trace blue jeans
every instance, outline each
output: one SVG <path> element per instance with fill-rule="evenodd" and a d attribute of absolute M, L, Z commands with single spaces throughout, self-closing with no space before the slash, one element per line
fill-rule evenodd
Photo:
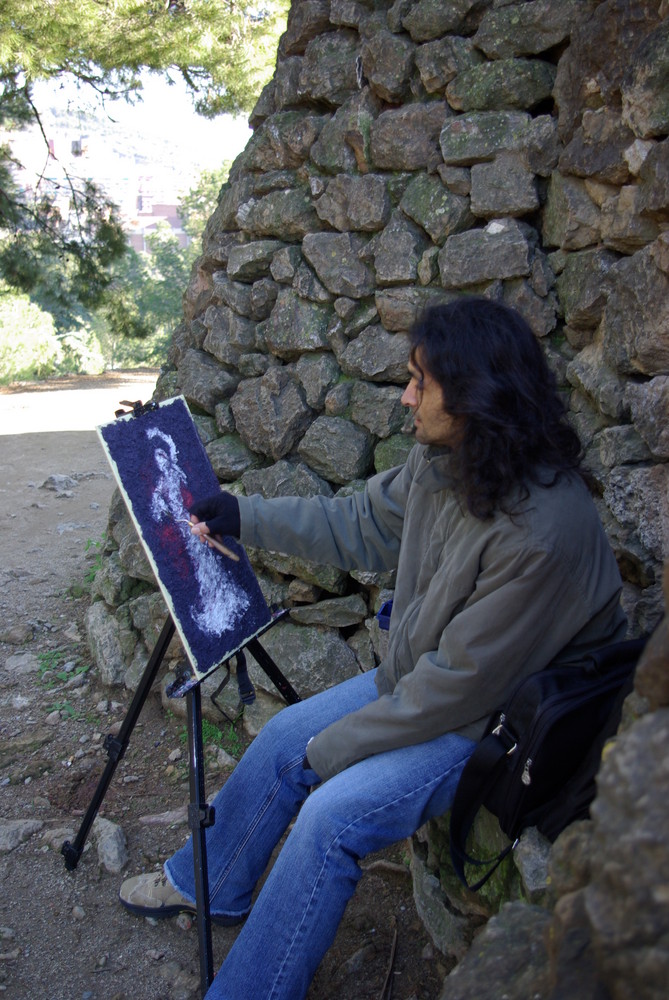
<path fill-rule="evenodd" d="M 347 903 L 361 875 L 359 859 L 411 835 L 425 821 L 449 809 L 461 771 L 475 743 L 451 733 L 425 743 L 377 754 L 352 766 L 321 784 L 315 771 L 302 768 L 307 740 L 332 722 L 377 698 L 372 671 L 355 677 L 278 713 L 260 732 L 215 799 L 216 821 L 206 834 L 211 914 L 250 915 L 206 995 L 206 1000 L 296 1000 L 305 997 L 319 963 L 333 941 Z M 190 841 L 164 864 L 169 881 L 192 902 L 195 898 L 193 855 Z M 299 810 L 299 815 L 252 909 L 251 896 L 277 844 Z"/>

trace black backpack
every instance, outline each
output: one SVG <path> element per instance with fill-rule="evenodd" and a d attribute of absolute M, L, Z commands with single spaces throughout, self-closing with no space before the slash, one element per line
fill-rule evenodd
<path fill-rule="evenodd" d="M 453 866 L 463 884 L 476 892 L 513 848 L 525 827 L 536 826 L 551 842 L 570 823 L 587 816 L 596 791 L 595 780 L 605 742 L 617 732 L 624 699 L 633 687 L 634 670 L 647 639 L 637 639 L 617 643 L 595 651 L 577 664 L 549 666 L 521 681 L 501 708 L 490 718 L 483 736 L 463 770 L 455 794 L 450 816 L 450 849 Z M 482 861 L 470 858 L 465 851 L 468 834 L 481 805 L 494 814 L 511 843 L 497 857 Z M 486 874 L 471 886 L 464 873 L 465 863 L 491 866 Z"/>

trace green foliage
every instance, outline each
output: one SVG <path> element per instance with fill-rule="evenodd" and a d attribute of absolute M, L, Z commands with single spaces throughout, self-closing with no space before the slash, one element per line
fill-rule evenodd
<path fill-rule="evenodd" d="M 62 356 L 62 351 L 56 335 L 53 317 L 45 312 L 26 295 L 10 289 L 4 282 L 0 282 L 0 385 L 17 380 L 25 380 L 45 377 L 55 371 Z"/>
<path fill-rule="evenodd" d="M 193 241 L 201 239 L 207 222 L 217 204 L 222 186 L 227 179 L 231 165 L 231 161 L 226 161 L 216 170 L 206 170 L 201 173 L 195 186 L 181 199 L 178 209 L 178 213 L 184 230 Z"/>
<path fill-rule="evenodd" d="M 38 672 L 41 680 L 45 674 L 56 669 L 64 658 L 64 654 L 62 650 L 49 650 L 38 653 Z"/>
<path fill-rule="evenodd" d="M 69 701 L 65 700 L 66 701 L 57 701 L 52 703 L 49 707 L 50 712 L 58 711 L 62 718 L 72 720 L 79 718 L 79 714 L 77 710 Z"/>
<path fill-rule="evenodd" d="M 12 288 L 0 279 L 0 384 L 40 379 L 59 373 L 92 372 L 102 370 L 103 360 L 96 334 L 96 320 L 92 314 L 82 316 L 73 327 L 60 332 L 53 314 L 28 295 Z"/>
<path fill-rule="evenodd" d="M 104 547 L 107 538 L 103 535 L 100 541 L 91 539 L 87 539 L 84 549 L 89 566 L 85 572 L 81 581 L 74 581 L 68 588 L 67 592 L 70 597 L 77 599 L 90 594 L 92 585 L 98 572 L 103 567 Z"/>
<path fill-rule="evenodd" d="M 211 117 L 223 112 L 249 111 L 272 74 L 278 38 L 285 25 L 290 0 L 266 0 L 261 6 L 254 0 L 124 0 L 8 0 L 0 6 L 0 128 L 9 131 L 42 124 L 31 93 L 34 81 L 66 76 L 95 91 L 102 99 L 136 99 L 141 93 L 141 74 L 147 70 L 165 75 L 171 80 L 179 74 L 191 89 L 196 113 Z M 92 313 L 102 309 L 111 344 L 118 335 L 147 339 L 167 329 L 165 318 L 182 288 L 183 261 L 160 235 L 155 253 L 161 259 L 156 268 L 161 277 L 165 302 L 149 302 L 149 311 L 119 291 L 121 263 L 128 247 L 115 206 L 93 183 L 66 176 L 66 190 L 58 192 L 42 181 L 34 193 L 21 191 L 14 181 L 11 148 L 0 145 L 0 274 L 8 285 L 26 293 L 53 317 L 57 336 L 75 336 L 69 363 L 77 364 L 91 344 L 84 333 L 97 323 Z M 189 233 L 200 226 L 203 208 L 194 201 L 184 208 Z M 47 352 L 47 369 L 56 363 L 57 351 Z M 134 260 L 128 265 L 130 272 L 142 270 Z M 110 353 L 112 360 L 120 354 L 116 345 Z"/>
<path fill-rule="evenodd" d="M 102 568 L 103 562 L 103 550 L 105 542 L 105 536 L 103 535 L 102 539 L 98 541 L 91 539 L 87 539 L 85 546 L 85 552 L 94 554 L 90 566 L 85 575 L 85 581 L 90 587 L 98 571 Z"/>
<path fill-rule="evenodd" d="M 76 182 L 70 177 L 65 198 L 45 188 L 32 193 L 20 191 L 12 177 L 13 160 L 8 146 L 0 147 L 0 273 L 6 283 L 30 295 L 43 308 L 51 312 L 59 329 L 75 325 L 81 311 L 98 305 L 109 281 L 107 270 L 113 261 L 124 254 L 127 242 L 115 208 L 92 181 Z M 0 121 L 8 122 L 11 127 L 23 127 L 32 119 L 38 118 L 27 82 L 19 86 L 19 73 L 3 71 L 0 64 Z"/>
<path fill-rule="evenodd" d="M 38 656 L 38 672 L 40 681 L 48 690 L 57 686 L 59 682 L 64 683 L 74 677 L 88 672 L 90 666 L 79 664 L 68 670 L 59 669 L 65 658 L 65 652 L 61 649 L 43 651 Z M 50 711 L 58 709 L 68 715 L 75 714 L 68 710 L 68 702 L 61 702 L 52 704 Z"/>
<path fill-rule="evenodd" d="M 179 72 L 193 92 L 197 113 L 212 116 L 224 112 L 249 111 L 272 72 L 279 35 L 284 27 L 290 0 L 266 0 L 261 6 L 254 0 L 216 0 L 51 0 L 39 4 L 31 0 L 10 0 L 0 6 L 0 65 L 12 72 L 20 71 L 28 82 L 69 73 L 107 97 L 129 96 L 141 89 L 140 74 L 142 70 Z"/>
<path fill-rule="evenodd" d="M 231 722 L 224 731 L 204 717 L 202 721 L 202 737 L 204 747 L 215 747 L 223 749 L 234 758 L 238 759 L 243 751 L 243 741 Z M 185 745 L 188 741 L 188 728 L 183 727 L 179 735 L 180 741 Z"/>
<path fill-rule="evenodd" d="M 110 282 L 99 312 L 105 322 L 105 330 L 99 334 L 108 367 L 114 367 L 131 363 L 156 364 L 164 359 L 169 338 L 181 317 L 183 290 L 188 282 L 192 263 L 195 257 L 195 247 L 183 248 L 167 223 L 162 223 L 148 239 L 150 253 L 139 253 L 131 249 L 109 270 Z"/>
<path fill-rule="evenodd" d="M 162 223 L 148 239 L 148 252 L 137 252 L 131 248 L 105 267 L 105 286 L 95 307 L 87 308 L 64 292 L 62 286 L 67 280 L 67 266 L 42 258 L 38 279 L 30 297 L 0 281 L 0 383 L 38 378 L 60 372 L 88 372 L 117 367 L 158 366 L 165 358 L 170 338 L 181 319 L 183 293 L 199 250 L 199 241 L 207 221 L 215 209 L 221 187 L 227 177 L 230 165 L 226 163 L 216 170 L 203 172 L 177 207 L 184 229 L 193 241 L 184 248 L 167 223 Z"/>
<path fill-rule="evenodd" d="M 167 223 L 160 223 L 147 240 L 149 252 L 141 253 L 129 249 L 125 256 L 110 268 L 111 279 L 100 311 L 107 329 L 99 335 L 108 366 L 139 364 L 154 365 L 164 360 L 170 336 L 182 318 L 182 294 L 188 283 L 192 267 L 199 253 L 200 239 L 207 221 L 215 209 L 221 188 L 228 175 L 230 165 L 227 161 L 219 169 L 203 171 L 192 188 L 180 201 L 178 211 L 184 230 L 192 242 L 184 248 Z"/>

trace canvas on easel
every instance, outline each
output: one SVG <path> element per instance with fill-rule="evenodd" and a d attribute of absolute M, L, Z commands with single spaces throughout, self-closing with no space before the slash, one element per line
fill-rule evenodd
<path fill-rule="evenodd" d="M 196 680 L 200 680 L 223 663 L 267 627 L 273 619 L 242 545 L 232 538 L 222 540 L 232 557 L 203 544 L 192 534 L 188 521 L 189 505 L 219 491 L 220 486 L 183 396 L 140 408 L 96 429 L 193 669 Z"/>

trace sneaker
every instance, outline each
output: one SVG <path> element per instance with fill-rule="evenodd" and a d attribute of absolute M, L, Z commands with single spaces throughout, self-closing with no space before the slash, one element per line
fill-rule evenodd
<path fill-rule="evenodd" d="M 122 883 L 119 893 L 120 903 L 131 912 L 138 915 L 158 919 L 174 916 L 182 912 L 193 915 L 197 913 L 196 906 L 175 889 L 163 873 L 151 873 L 131 877 Z M 211 922 L 224 926 L 233 926 L 243 921 L 244 916 L 231 916 L 211 914 Z"/>

